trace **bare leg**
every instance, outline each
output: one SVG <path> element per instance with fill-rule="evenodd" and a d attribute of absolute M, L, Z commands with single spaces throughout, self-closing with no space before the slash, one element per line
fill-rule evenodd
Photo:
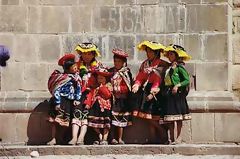
<path fill-rule="evenodd" d="M 56 144 L 56 137 L 55 139 L 56 135 L 56 125 L 57 124 L 53 123 L 51 129 L 51 134 L 52 140 L 47 143 L 48 145 L 52 145 Z"/>
<path fill-rule="evenodd" d="M 82 125 L 80 132 L 80 134 L 77 141 L 77 144 L 84 144 L 84 138 L 87 131 L 87 125 Z"/>
<path fill-rule="evenodd" d="M 122 144 L 124 144 L 124 141 L 122 140 L 123 132 L 123 128 L 121 127 L 116 128 L 118 129 L 118 142 Z"/>
<path fill-rule="evenodd" d="M 103 140 L 106 141 L 107 141 L 108 136 L 109 132 L 109 129 L 105 128 L 103 130 Z"/>
<path fill-rule="evenodd" d="M 76 144 L 78 135 L 79 127 L 77 124 L 72 124 L 72 140 L 68 142 L 70 143 L 68 144 L 75 145 Z"/>

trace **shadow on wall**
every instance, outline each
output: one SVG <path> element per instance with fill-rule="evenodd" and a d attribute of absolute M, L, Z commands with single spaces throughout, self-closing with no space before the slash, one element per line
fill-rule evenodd
<path fill-rule="evenodd" d="M 125 128 L 124 133 L 124 139 L 126 143 L 133 144 L 162 144 L 167 141 L 167 134 L 163 126 L 158 124 L 158 121 L 144 120 L 145 119 L 133 118 L 133 125 Z M 48 117 L 48 113 L 50 108 L 50 103 L 47 99 L 37 105 L 30 115 L 28 122 L 27 132 L 28 140 L 27 145 L 45 145 L 52 140 L 52 128 L 53 124 L 47 121 Z M 56 138 L 57 144 L 62 145 L 66 145 L 71 138 L 71 127 L 67 128 L 56 125 Z M 85 144 L 89 145 L 93 143 L 98 138 L 96 133 L 89 127 L 87 133 L 85 137 Z M 109 135 L 109 141 L 113 138 Z"/>

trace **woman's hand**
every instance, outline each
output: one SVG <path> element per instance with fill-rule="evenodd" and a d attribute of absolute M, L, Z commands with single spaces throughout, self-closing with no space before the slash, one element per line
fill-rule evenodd
<path fill-rule="evenodd" d="M 152 100 L 154 96 L 152 95 L 154 94 L 149 94 L 146 98 L 147 102 L 148 101 Z"/>
<path fill-rule="evenodd" d="M 174 86 L 172 90 L 172 94 L 176 94 L 178 90 L 178 86 L 179 87 L 182 85 L 178 84 Z"/>
<path fill-rule="evenodd" d="M 90 106 L 89 105 L 85 105 L 86 110 L 87 109 L 90 109 Z"/>
<path fill-rule="evenodd" d="M 132 87 L 132 92 L 135 93 L 139 90 L 139 85 L 138 84 L 134 84 Z"/>

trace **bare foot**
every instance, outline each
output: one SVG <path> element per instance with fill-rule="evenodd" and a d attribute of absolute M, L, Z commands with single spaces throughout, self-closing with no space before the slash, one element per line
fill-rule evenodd
<path fill-rule="evenodd" d="M 68 142 L 69 145 L 76 145 L 76 142 L 77 140 L 73 138 L 73 139 Z"/>
<path fill-rule="evenodd" d="M 56 139 L 54 137 L 52 140 L 47 143 L 47 145 L 55 145 L 56 143 Z"/>

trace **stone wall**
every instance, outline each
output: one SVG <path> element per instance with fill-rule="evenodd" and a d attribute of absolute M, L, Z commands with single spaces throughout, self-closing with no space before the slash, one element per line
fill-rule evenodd
<path fill-rule="evenodd" d="M 239 109 L 240 105 L 232 94 L 232 89 L 240 89 L 240 83 L 238 70 L 240 70 L 239 64 L 238 44 L 240 40 L 239 29 L 238 1 L 224 0 L 86 0 L 0 0 L 0 44 L 6 45 L 10 48 L 12 55 L 6 68 L 1 68 L 0 83 L 0 120 L 5 122 L 0 124 L 0 137 L 3 142 L 24 142 L 41 144 L 49 139 L 49 124 L 45 122 L 47 101 L 50 96 L 47 90 L 47 81 L 50 74 L 57 67 L 57 61 L 59 57 L 68 52 L 73 52 L 76 45 L 81 42 L 93 42 L 98 45 L 102 55 L 99 60 L 108 65 L 112 66 L 112 57 L 111 50 L 116 47 L 124 49 L 130 54 L 129 63 L 133 73 L 137 72 L 140 63 L 145 58 L 145 54 L 138 51 L 135 45 L 144 40 L 152 40 L 160 42 L 166 45 L 173 43 L 182 45 L 193 58 L 187 65 L 189 71 L 195 84 L 194 90 L 190 92 L 188 100 L 193 116 L 193 120 L 185 123 L 182 135 L 183 141 L 188 142 L 240 142 L 240 135 L 235 133 L 240 129 L 237 124 L 227 124 L 232 121 L 236 121 L 240 119 Z M 153 124 L 159 130 L 154 133 L 150 130 L 136 136 L 134 131 L 143 132 L 149 125 L 147 121 L 136 120 L 136 125 L 127 129 L 128 135 L 124 137 L 131 143 L 143 143 L 155 141 L 159 141 L 159 134 L 162 130 L 159 125 Z"/>

